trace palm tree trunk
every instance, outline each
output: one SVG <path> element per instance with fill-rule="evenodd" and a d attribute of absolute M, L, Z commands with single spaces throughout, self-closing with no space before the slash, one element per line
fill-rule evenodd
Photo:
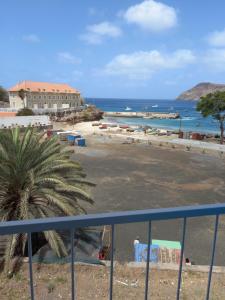
<path fill-rule="evenodd" d="M 224 125 L 223 120 L 220 120 L 220 126 L 221 136 L 220 143 L 223 144 L 224 140 Z"/>

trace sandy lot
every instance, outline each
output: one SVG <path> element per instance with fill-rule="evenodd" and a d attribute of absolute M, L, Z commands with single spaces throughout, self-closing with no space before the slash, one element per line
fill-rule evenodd
<path fill-rule="evenodd" d="M 87 136 L 87 148 L 77 148 L 73 158 L 79 161 L 85 169 L 89 179 L 98 184 L 92 191 L 95 202 L 94 206 L 88 208 L 89 213 L 157 208 L 225 202 L 225 162 L 221 158 L 169 148 L 144 144 L 123 144 L 121 140 L 102 136 Z M 187 225 L 187 234 L 185 250 L 185 255 L 197 264 L 208 264 L 210 260 L 210 255 L 215 217 L 205 217 L 189 219 Z M 138 235 L 143 243 L 147 241 L 147 224 L 116 225 L 116 259 L 124 261 L 133 260 L 133 241 Z M 171 221 L 153 222 L 152 237 L 156 239 L 181 240 L 181 220 Z M 215 263 L 219 265 L 225 265 L 224 254 L 225 242 L 224 238 L 225 218 L 221 216 Z"/>

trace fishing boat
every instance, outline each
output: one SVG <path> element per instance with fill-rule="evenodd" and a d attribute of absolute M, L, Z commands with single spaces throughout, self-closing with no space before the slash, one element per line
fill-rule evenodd
<path fill-rule="evenodd" d="M 133 109 L 127 106 L 125 109 L 125 111 L 131 111 Z"/>
<path fill-rule="evenodd" d="M 157 108 L 158 107 L 157 103 L 156 105 L 152 105 L 152 108 Z"/>

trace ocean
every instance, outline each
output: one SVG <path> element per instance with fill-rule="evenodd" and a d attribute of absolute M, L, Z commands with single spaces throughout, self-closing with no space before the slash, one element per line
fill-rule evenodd
<path fill-rule="evenodd" d="M 117 111 L 119 112 L 126 111 L 126 108 L 130 108 L 133 112 L 139 111 L 168 113 L 171 112 L 178 112 L 182 119 L 170 120 L 147 119 L 141 118 L 107 118 L 107 121 L 116 122 L 131 125 L 149 126 L 153 127 L 176 130 L 180 128 L 181 124 L 181 130 L 186 131 L 195 131 L 205 133 L 219 133 L 219 126 L 217 121 L 210 117 L 206 118 L 203 118 L 200 113 L 196 111 L 196 102 L 194 101 L 161 100 L 149 99 L 113 99 L 105 98 L 107 99 L 93 98 L 86 98 L 86 103 L 94 105 L 100 109 L 104 111 Z"/>

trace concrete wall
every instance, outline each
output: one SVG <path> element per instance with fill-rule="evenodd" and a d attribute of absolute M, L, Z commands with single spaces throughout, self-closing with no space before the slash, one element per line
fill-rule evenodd
<path fill-rule="evenodd" d="M 26 106 L 27 100 L 25 96 L 24 102 L 22 100 L 18 95 L 17 93 L 9 93 L 9 96 L 10 108 L 20 109 L 24 107 L 24 103 L 25 103 L 25 107 Z"/>
<path fill-rule="evenodd" d="M 40 116 L 24 116 L 8 117 L 0 118 L 0 128 L 2 128 L 12 126 L 23 126 L 25 127 L 39 124 L 44 125 L 42 124 L 49 125 L 51 124 L 49 117 L 50 116 L 42 115 Z"/>

